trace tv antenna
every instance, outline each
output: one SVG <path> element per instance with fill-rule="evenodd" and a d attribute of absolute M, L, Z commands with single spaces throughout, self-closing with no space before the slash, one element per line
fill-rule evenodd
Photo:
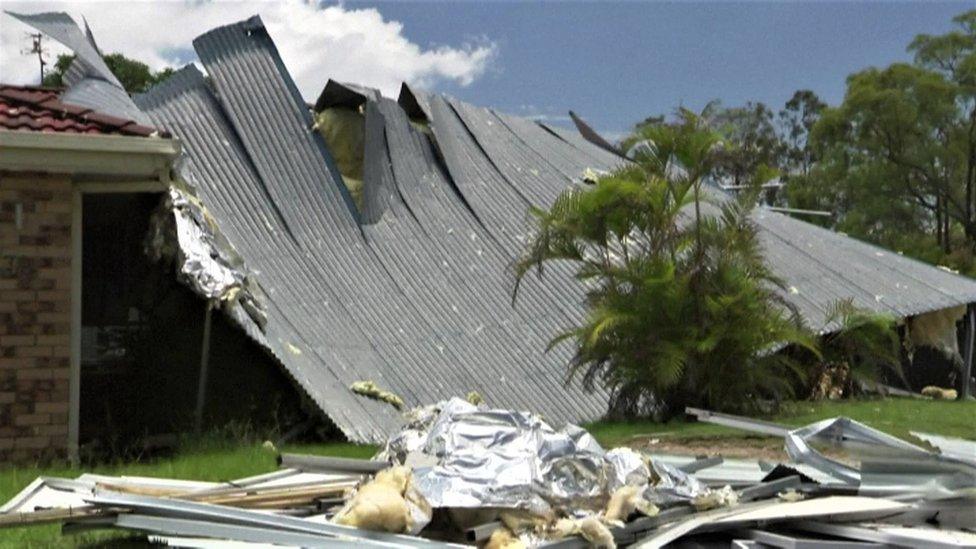
<path fill-rule="evenodd" d="M 44 58 L 48 51 L 43 46 L 42 41 L 44 36 L 42 33 L 25 33 L 31 40 L 32 44 L 30 48 L 20 51 L 24 55 L 37 55 L 40 71 L 40 84 L 43 84 L 44 76 L 44 70 L 47 63 Z"/>

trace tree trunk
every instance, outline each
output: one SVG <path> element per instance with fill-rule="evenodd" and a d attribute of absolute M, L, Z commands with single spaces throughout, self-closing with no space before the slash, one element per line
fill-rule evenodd
<path fill-rule="evenodd" d="M 976 106 L 971 110 L 970 117 L 970 123 L 968 135 L 968 146 L 967 169 L 965 185 L 965 214 L 964 229 L 967 243 L 971 249 L 976 250 L 976 236 L 974 215 L 974 186 L 976 186 Z"/>
<path fill-rule="evenodd" d="M 943 200 L 943 215 L 942 213 L 943 221 L 943 251 L 948 255 L 951 251 L 951 238 L 950 227 L 949 204 L 948 197 Z"/>
<path fill-rule="evenodd" d="M 937 195 L 936 200 L 935 210 L 936 218 L 936 236 L 937 246 L 942 247 L 943 245 L 943 234 L 942 211 L 942 204 L 941 197 Z"/>

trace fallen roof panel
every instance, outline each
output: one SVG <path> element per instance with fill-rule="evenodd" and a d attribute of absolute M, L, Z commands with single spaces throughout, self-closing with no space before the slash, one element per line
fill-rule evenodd
<path fill-rule="evenodd" d="M 499 246 L 464 205 L 447 173 L 440 168 L 427 136 L 413 128 L 397 104 L 368 93 L 366 176 L 373 191 L 383 199 L 362 226 L 346 202 L 344 189 L 304 107 L 289 90 L 292 85 L 258 19 L 209 32 L 195 41 L 218 93 L 212 94 L 201 74 L 190 67 L 139 100 L 155 120 L 187 142 L 182 172 L 197 189 L 225 233 L 258 276 L 269 298 L 269 323 L 264 335 L 241 314 L 239 321 L 253 338 L 263 342 L 338 426 L 354 441 L 381 441 L 397 419 L 391 409 L 353 395 L 347 388 L 355 380 L 370 379 L 402 396 L 411 406 L 477 390 L 491 403 L 518 408 L 530 405 L 555 421 L 597 419 L 605 411 L 607 395 L 561 384 L 568 350 L 544 353 L 546 343 L 569 323 L 569 317 L 549 305 L 552 293 L 537 290 L 515 308 L 510 304 L 511 275 L 506 271 L 511 252 Z M 331 93 L 356 98 L 333 85 Z"/>

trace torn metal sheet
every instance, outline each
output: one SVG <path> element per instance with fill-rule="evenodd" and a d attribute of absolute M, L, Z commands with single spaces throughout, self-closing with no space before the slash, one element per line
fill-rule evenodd
<path fill-rule="evenodd" d="M 270 514 L 209 504 L 143 496 L 115 494 L 108 493 L 89 497 L 88 502 L 98 507 L 105 507 L 129 509 L 145 514 L 167 516 L 190 520 L 211 521 L 220 523 L 279 529 L 284 531 L 331 536 L 346 539 L 382 542 L 396 545 L 414 547 L 443 547 L 447 544 L 410 536 L 368 531 L 327 523 L 316 522 L 297 518 Z"/>
<path fill-rule="evenodd" d="M 101 55 L 89 38 L 83 34 L 75 21 L 66 12 L 53 12 L 33 14 L 20 14 L 7 11 L 8 14 L 59 42 L 71 50 L 99 77 L 122 90 L 122 85 L 105 63 Z"/>
<path fill-rule="evenodd" d="M 174 186 L 170 188 L 158 211 L 154 213 L 150 221 L 150 232 L 146 239 L 146 252 L 155 262 L 164 259 L 173 260 L 176 264 L 178 277 L 197 294 L 206 299 L 228 305 L 241 304 L 257 325 L 263 327 L 267 322 L 267 311 L 260 288 L 247 271 L 242 259 L 219 230 L 216 222 L 198 199 Z"/>
<path fill-rule="evenodd" d="M 938 449 L 941 455 L 969 463 L 976 467 L 976 441 L 962 439 L 912 431 L 912 435 L 930 444 Z"/>
<path fill-rule="evenodd" d="M 783 426 L 753 419 L 688 408 L 687 412 L 704 421 L 776 436 L 785 430 L 785 448 L 791 459 L 858 490 L 864 495 L 884 495 L 900 493 L 910 493 L 931 495 L 946 495 L 961 488 L 976 487 L 976 464 L 971 457 L 954 455 L 952 451 L 939 455 L 845 417 L 827 419 L 798 429 L 788 430 Z M 811 442 L 831 443 L 849 450 L 861 460 L 860 468 L 828 458 L 810 446 Z M 955 444 L 956 454 L 969 450 L 969 445 L 964 441 Z"/>
<path fill-rule="evenodd" d="M 87 506 L 83 498 L 91 493 L 95 483 L 75 480 L 50 477 L 38 477 L 3 505 L 0 509 L 0 514 L 25 513 L 33 512 L 37 509 L 63 509 L 83 507 Z"/>
<path fill-rule="evenodd" d="M 834 418 L 815 423 L 792 431 L 786 436 L 786 450 L 792 459 L 811 466 L 850 485 L 858 486 L 862 494 L 888 494 L 908 492 L 921 492 L 929 494 L 946 493 L 956 489 L 976 486 L 976 468 L 971 459 L 961 460 L 948 455 L 937 455 L 917 446 L 847 418 Z M 826 457 L 807 444 L 814 441 L 832 443 L 852 451 L 862 460 L 860 469 Z"/>
<path fill-rule="evenodd" d="M 74 52 L 77 58 L 70 65 L 65 80 L 68 88 L 60 99 L 65 103 L 83 106 L 107 114 L 137 122 L 147 126 L 150 120 L 134 103 L 120 82 L 107 66 L 86 23 L 86 33 L 83 33 L 76 23 L 67 13 L 59 12 L 32 14 L 21 14 L 7 12 L 12 16 L 62 44 Z"/>

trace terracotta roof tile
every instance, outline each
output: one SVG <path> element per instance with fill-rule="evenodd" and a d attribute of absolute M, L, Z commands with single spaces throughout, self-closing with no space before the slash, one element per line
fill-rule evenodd
<path fill-rule="evenodd" d="M 92 134 L 138 136 L 146 137 L 156 134 L 167 137 L 166 133 L 147 126 L 140 125 L 133 121 L 98 112 L 82 106 L 63 103 L 59 99 L 60 90 L 49 88 L 0 84 L 0 130 L 29 131 L 63 133 L 87 133 Z"/>

